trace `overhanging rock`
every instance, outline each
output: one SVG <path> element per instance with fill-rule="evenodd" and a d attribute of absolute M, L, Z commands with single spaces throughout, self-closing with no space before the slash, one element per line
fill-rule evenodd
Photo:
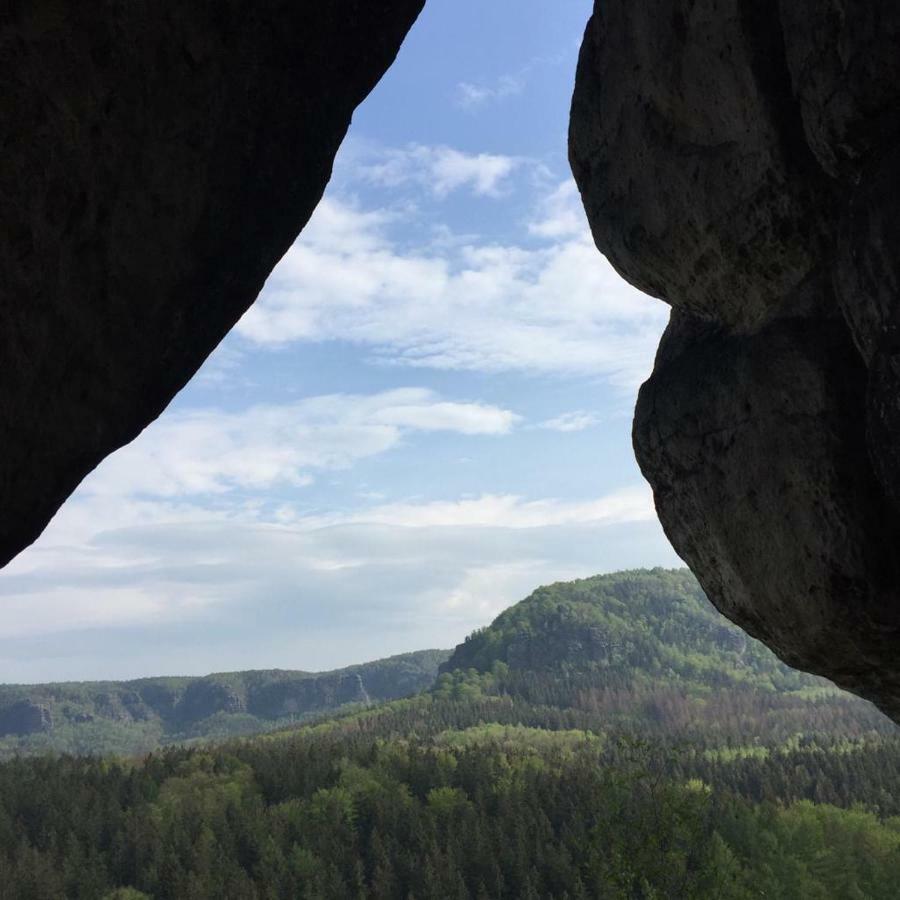
<path fill-rule="evenodd" d="M 640 392 L 634 424 L 634 447 L 668 536 L 718 607 L 793 665 L 828 676 L 842 686 L 868 697 L 900 722 L 900 166 L 900 5 L 883 0 L 598 0 L 581 51 L 571 117 L 570 156 L 597 245 L 627 280 L 673 306 L 653 374 Z"/>
<path fill-rule="evenodd" d="M 131 440 L 162 411 L 256 297 L 269 273 L 306 223 L 322 195 L 353 112 L 389 67 L 425 0 L 193 0 L 184 4 L 157 0 L 11 0 L 0 14 L 0 203 L 0 566 L 35 539 L 79 481 L 109 453 Z"/>

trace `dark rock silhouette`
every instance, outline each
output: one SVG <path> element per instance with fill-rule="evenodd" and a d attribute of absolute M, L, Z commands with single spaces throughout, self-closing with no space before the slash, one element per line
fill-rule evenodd
<path fill-rule="evenodd" d="M 667 533 L 719 608 L 793 664 L 828 676 L 900 718 L 900 280 L 897 249 L 900 236 L 900 6 L 883 0 L 602 0 L 587 29 L 572 108 L 571 159 L 598 246 L 628 280 L 674 307 L 653 373 L 639 396 L 634 444 Z M 94 6 L 69 0 L 12 0 L 0 15 L 0 135 L 0 199 L 0 566 L 35 539 L 67 496 L 97 463 L 153 421 L 247 308 L 322 196 L 352 112 L 389 66 L 424 0 L 293 2 L 286 0 L 206 0 L 180 5 L 118 0 Z"/>
<path fill-rule="evenodd" d="M 571 117 L 570 158 L 598 246 L 627 280 L 673 307 L 652 375 L 640 392 L 634 424 L 634 447 L 668 535 L 718 608 L 791 664 L 829 677 L 900 719 L 900 255 L 900 7 L 885 0 L 766 0 L 646 0 L 597 1 L 581 51 Z"/>
<path fill-rule="evenodd" d="M 330 0 L 321 4 L 280 0 L 202 0 L 181 4 L 134 0 L 87 4 L 73 0 L 12 0 L 0 15 L 0 104 L 2 224 L 0 238 L 0 566 L 35 539 L 79 481 L 109 453 L 131 440 L 162 410 L 254 300 L 271 270 L 308 220 L 330 176 L 333 159 L 354 110 L 386 71 L 425 0 Z"/>

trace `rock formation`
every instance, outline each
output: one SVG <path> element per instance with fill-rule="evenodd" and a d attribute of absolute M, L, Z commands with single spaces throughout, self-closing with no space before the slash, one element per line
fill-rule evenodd
<path fill-rule="evenodd" d="M 50 710 L 43 706 L 25 699 L 12 704 L 0 710 L 0 737 L 11 735 L 28 735 L 51 730 L 53 722 Z"/>
<path fill-rule="evenodd" d="M 872 700 L 900 721 L 900 214 L 900 6 L 884 0 L 598 0 L 581 51 L 572 108 L 569 153 L 597 245 L 627 280 L 671 305 L 673 311 L 651 376 L 640 392 L 634 424 L 634 445 L 667 534 L 717 607 L 793 665 L 819 673 Z"/>
<path fill-rule="evenodd" d="M 635 447 L 668 534 L 718 607 L 793 664 L 828 676 L 900 718 L 900 258 L 900 102 L 900 5 L 880 0 L 602 0 L 586 30 L 572 110 L 571 159 L 598 246 L 629 281 L 672 305 L 671 321 L 635 414 Z M 353 111 L 389 66 L 424 0 L 293 2 L 286 0 L 199 0 L 188 5 L 116 0 L 97 6 L 65 0 L 11 0 L 0 15 L 0 199 L 0 566 L 36 538 L 64 499 L 102 458 L 128 441 L 158 415 L 250 304 L 319 201 Z"/>
<path fill-rule="evenodd" d="M 149 678 L 120 682 L 72 682 L 29 685 L 0 685 L 0 736 L 22 737 L 61 729 L 76 738 L 80 733 L 86 747 L 96 740 L 97 731 L 72 727 L 101 723 L 123 727 L 108 733 L 128 742 L 129 727 L 146 723 L 152 728 L 129 732 L 139 747 L 152 733 L 169 740 L 178 735 L 210 735 L 218 725 L 221 734 L 227 731 L 225 719 L 242 716 L 247 730 L 266 730 L 275 720 L 331 712 L 348 703 L 382 702 L 415 694 L 432 687 L 440 665 L 449 658 L 451 651 L 422 650 L 322 673 L 285 670 L 261 670 L 214 674 L 203 677 L 176 677 Z M 67 743 L 44 745 L 65 750 Z"/>
<path fill-rule="evenodd" d="M 117 0 L 95 5 L 71 0 L 11 0 L 0 14 L 0 136 L 0 196 L 3 208 L 0 241 L 0 566 L 35 539 L 80 480 L 109 453 L 131 440 L 159 414 L 256 297 L 270 271 L 307 221 L 329 180 L 333 159 L 355 109 L 388 68 L 425 0 L 330 0 L 324 4 L 279 0 L 199 0 L 189 3 Z"/>

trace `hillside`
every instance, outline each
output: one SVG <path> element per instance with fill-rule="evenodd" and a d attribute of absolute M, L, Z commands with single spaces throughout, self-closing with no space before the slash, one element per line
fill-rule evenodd
<path fill-rule="evenodd" d="M 681 736 L 699 746 L 778 745 L 802 735 L 857 737 L 868 733 L 895 734 L 897 728 L 870 704 L 835 688 L 830 682 L 789 668 L 767 649 L 724 618 L 711 606 L 690 571 L 657 569 L 615 573 L 541 587 L 470 636 L 452 652 L 428 650 L 323 673 L 272 670 L 213 674 L 202 678 L 172 677 L 127 681 L 0 686 L 0 757 L 17 752 L 141 753 L 169 743 L 227 738 L 283 728 L 348 707 L 367 706 L 429 690 L 439 697 L 512 699 L 518 707 L 551 709 L 575 728 L 621 727 L 665 737 Z"/>
<path fill-rule="evenodd" d="M 767 648 L 716 612 L 690 571 L 654 569 L 616 573 L 542 587 L 466 639 L 442 666 L 438 689 L 453 692 L 458 685 L 562 709 L 574 709 L 612 723 L 664 735 L 680 734 L 702 743 L 739 739 L 779 743 L 799 734 L 855 735 L 870 731 L 894 734 L 898 729 L 871 704 L 840 690 L 824 679 L 790 669 Z"/>
<path fill-rule="evenodd" d="M 612 682 L 637 679 L 648 683 L 660 679 L 693 687 L 751 686 L 760 690 L 784 692 L 834 689 L 830 682 L 797 671 L 780 662 L 771 651 L 719 614 L 705 596 L 694 576 L 687 569 L 673 570 L 654 569 L 612 573 L 538 588 L 527 598 L 501 613 L 490 626 L 477 630 L 462 643 L 442 666 L 442 671 L 473 668 L 485 673 L 499 660 L 515 670 L 562 672 L 596 670 Z"/>
<path fill-rule="evenodd" d="M 120 682 L 78 682 L 0 686 L 0 756 L 16 752 L 57 751 L 103 753 L 140 753 L 174 741 L 255 733 L 340 709 L 348 704 L 372 704 L 413 694 L 432 686 L 439 664 L 447 659 L 449 651 L 425 650 L 322 673 L 281 670 L 265 670 L 214 674 L 203 677 L 159 677 Z"/>
<path fill-rule="evenodd" d="M 199 746 L 166 748 L 141 761 L 69 757 L 19 757 L 0 764 L 0 899 L 70 897 L 76 900 L 197 900 L 287 898 L 414 897 L 420 900 L 541 900 L 546 897 L 741 900 L 759 897 L 893 900 L 900 870 L 900 730 L 868 704 L 810 676 L 793 672 L 718 616 L 685 571 L 625 572 L 541 588 L 449 654 L 381 660 L 387 685 L 401 668 L 445 665 L 431 690 L 382 704 L 346 704 L 337 714 L 252 737 Z M 248 709 L 281 711 L 283 685 L 318 677 L 292 673 L 241 673 L 189 681 L 174 708 L 201 713 L 190 698 L 225 688 Z M 378 682 L 363 666 L 329 675 L 331 686 Z M 179 679 L 149 679 L 146 683 L 173 685 Z"/>

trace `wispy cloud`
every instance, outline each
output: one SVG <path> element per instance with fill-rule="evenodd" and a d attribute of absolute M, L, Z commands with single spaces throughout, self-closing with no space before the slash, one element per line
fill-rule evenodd
<path fill-rule="evenodd" d="M 457 106 L 467 111 L 474 111 L 490 104 L 521 94 L 525 89 L 527 72 L 524 70 L 517 74 L 510 74 L 504 75 L 490 83 L 474 83 L 466 81 L 457 83 L 454 101 Z"/>
<path fill-rule="evenodd" d="M 564 413 L 549 420 L 538 423 L 537 427 L 543 429 L 565 433 L 578 432 L 599 424 L 600 420 L 598 416 L 590 412 L 578 411 Z"/>
<path fill-rule="evenodd" d="M 435 500 L 412 503 L 387 503 L 377 504 L 348 513 L 322 516 L 310 516 L 298 513 L 284 523 L 307 529 L 354 525 L 385 525 L 401 528 L 497 528 L 511 529 L 554 527 L 568 525 L 607 525 L 631 522 L 650 522 L 656 519 L 652 495 L 647 485 L 638 485 L 590 500 L 529 499 L 512 494 L 486 494 L 454 500 Z"/>
<path fill-rule="evenodd" d="M 612 524 L 655 520 L 655 512 L 651 492 L 646 485 L 618 490 L 604 497 L 583 501 L 566 501 L 555 499 L 528 500 L 520 496 L 487 494 L 477 498 L 419 503 L 386 504 L 359 511 L 330 521 L 336 524 L 378 524 L 406 527 L 496 527 L 514 529 L 586 524 Z"/>
<path fill-rule="evenodd" d="M 261 491 L 279 484 L 297 486 L 308 484 L 317 470 L 347 468 L 359 460 L 385 452 L 396 446 L 408 432 L 448 432 L 470 435 L 500 435 L 508 433 L 520 418 L 515 413 L 495 406 L 474 402 L 453 402 L 422 388 L 402 388 L 370 395 L 339 394 L 313 397 L 289 404 L 257 405 L 238 412 L 200 409 L 168 415 L 146 430 L 136 441 L 111 457 L 84 485 L 81 494 L 169 498 L 222 493 L 238 488 Z"/>
<path fill-rule="evenodd" d="M 438 247 L 426 241 L 411 247 L 392 239 L 390 211 L 360 209 L 334 198 L 323 201 L 308 227 L 271 276 L 261 297 L 237 326 L 239 334 L 259 346 L 275 346 L 297 341 L 344 340 L 370 347 L 375 357 L 397 365 L 492 372 L 510 371 L 606 377 L 630 391 L 647 375 L 666 317 L 665 307 L 626 284 L 594 247 L 576 194 L 567 181 L 540 201 L 533 220 L 522 224 L 523 241 L 512 243 L 444 240 Z"/>
<path fill-rule="evenodd" d="M 511 174 L 526 162 L 522 159 L 510 156 L 486 153 L 470 154 L 445 146 L 430 146 L 411 144 L 402 149 L 384 149 L 377 160 L 358 166 L 354 176 L 382 186 L 391 187 L 413 184 L 441 198 L 465 188 L 477 196 L 497 197 L 501 195 Z"/>
<path fill-rule="evenodd" d="M 487 107 L 521 95 L 525 92 L 536 71 L 568 64 L 573 64 L 571 47 L 567 47 L 557 54 L 535 56 L 514 71 L 506 73 L 492 79 L 470 80 L 461 81 L 456 86 L 453 99 L 455 105 L 467 112 L 477 112 Z M 576 56 L 581 42 L 574 47 Z"/>
<path fill-rule="evenodd" d="M 401 650 L 452 644 L 542 583 L 650 562 L 676 563 L 654 519 L 646 488 L 633 488 L 583 502 L 488 495 L 468 500 L 379 505 L 326 520 L 304 515 L 282 523 L 232 511 L 195 520 L 123 524 L 97 518 L 77 544 L 50 540 L 42 552 L 15 561 L 0 582 L 0 601 L 8 612 L 0 624 L 0 679 L 64 677 L 75 671 L 83 677 L 120 676 L 179 671 L 200 672 L 222 667 L 221 654 L 227 644 L 229 666 L 325 668 Z M 90 658 L 101 644 L 105 648 L 99 662 Z"/>
<path fill-rule="evenodd" d="M 577 500 L 478 486 L 474 494 L 395 500 L 400 484 L 379 485 L 328 512 L 304 501 L 337 474 L 431 433 L 490 439 L 538 428 L 573 433 L 596 425 L 595 414 L 578 408 L 530 425 L 511 408 L 418 387 L 368 393 L 334 393 L 283 403 L 257 403 L 238 409 L 184 406 L 155 422 L 135 442 L 103 462 L 59 513 L 39 543 L 17 559 L 0 576 L 0 679 L 119 676 L 219 668 L 226 652 L 229 666 L 325 667 L 428 645 L 453 643 L 542 582 L 587 575 L 603 569 L 676 561 L 655 519 L 650 493 L 643 484 Z M 354 182 L 403 188 L 404 210 L 329 197 L 271 277 L 261 298 L 240 323 L 238 344 L 222 352 L 205 390 L 241 378 L 256 351 L 302 342 L 340 341 L 358 344 L 373 360 L 398 368 L 602 377 L 630 392 L 649 369 L 666 311 L 624 283 L 594 248 L 572 182 L 553 184 L 527 159 L 414 146 L 392 153 L 369 154 Z M 511 220 L 520 232 L 501 242 L 449 229 L 416 228 L 416 204 L 424 198 L 437 203 L 457 191 L 481 197 L 511 199 L 522 186 L 541 191 L 528 218 Z"/>
<path fill-rule="evenodd" d="M 619 403 L 630 407 L 633 389 L 649 370 L 667 310 L 626 285 L 594 248 L 574 185 L 547 170 L 556 153 L 541 98 L 555 91 L 528 92 L 556 61 L 500 55 L 486 60 L 487 79 L 466 71 L 452 97 L 465 111 L 467 141 L 479 140 L 478 122 L 495 116 L 481 146 L 380 145 L 357 132 L 341 151 L 327 198 L 268 283 L 261 298 L 172 408 L 130 445 L 103 462 L 59 512 L 42 538 L 0 573 L 0 681 L 123 676 L 275 666 L 317 669 L 427 646 L 450 646 L 539 584 L 618 568 L 678 562 L 654 517 L 651 498 L 608 428 L 551 441 L 552 432 L 584 430 Z M 396 100 L 373 98 L 395 135 Z M 501 117 L 535 100 L 524 129 Z M 599 489 L 591 466 L 609 451 Z"/>

